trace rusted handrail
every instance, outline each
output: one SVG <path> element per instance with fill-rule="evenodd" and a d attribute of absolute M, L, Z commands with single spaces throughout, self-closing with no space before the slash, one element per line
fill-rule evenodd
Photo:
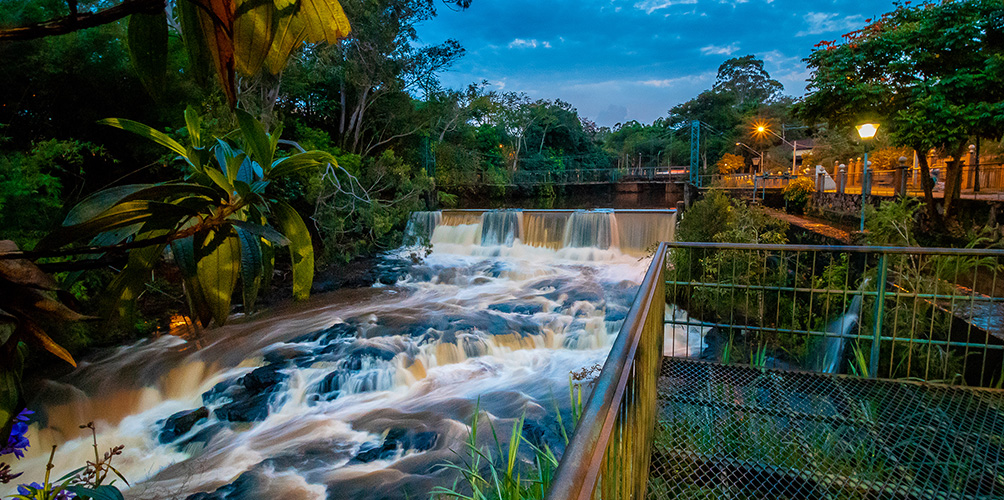
<path fill-rule="evenodd" d="M 644 496 L 655 411 L 655 380 L 661 365 L 665 303 L 663 274 L 665 267 L 667 243 L 660 243 L 629 312 L 591 393 L 571 441 L 564 454 L 547 496 L 547 500 L 586 500 L 592 498 L 598 486 L 619 498 L 640 498 Z M 609 477 L 601 477 L 604 471 L 612 471 Z M 612 495 L 600 495 L 605 499 Z"/>

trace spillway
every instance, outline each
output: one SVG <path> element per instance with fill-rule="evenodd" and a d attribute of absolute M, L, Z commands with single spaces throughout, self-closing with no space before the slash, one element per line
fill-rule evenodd
<path fill-rule="evenodd" d="M 39 418 L 31 425 L 29 457 L 15 464 L 23 482 L 39 480 L 51 445 L 58 444 L 54 471 L 60 475 L 93 458 L 89 436 L 77 426 L 95 420 L 101 448 L 126 445 L 116 465 L 134 485 L 125 490 L 126 498 L 262 499 L 342 499 L 427 498 L 434 486 L 450 486 L 458 475 L 444 464 L 457 462 L 475 409 L 482 414 L 482 424 L 507 437 L 516 419 L 526 417 L 525 435 L 560 454 L 564 445 L 555 418 L 559 411 L 570 422 L 569 373 L 601 365 L 628 311 L 648 263 L 646 254 L 659 240 L 672 240 L 675 215 L 672 211 L 590 211 L 470 210 L 414 213 L 408 226 L 405 246 L 384 256 L 400 268 L 395 284 L 335 292 L 253 318 L 237 318 L 227 327 L 208 331 L 198 343 L 167 335 L 99 353 L 65 377 L 44 382 L 30 406 Z M 490 432 L 481 437 L 489 445 Z"/>

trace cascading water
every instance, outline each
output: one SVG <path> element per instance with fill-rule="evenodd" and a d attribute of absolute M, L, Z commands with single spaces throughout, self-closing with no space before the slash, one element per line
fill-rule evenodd
<path fill-rule="evenodd" d="M 850 334 L 851 330 L 859 322 L 862 300 L 862 295 L 858 294 L 852 300 L 846 312 L 828 325 L 826 332 L 830 334 L 836 334 L 841 336 L 825 336 L 818 346 L 817 350 L 810 357 L 813 370 L 823 373 L 839 373 L 844 357 L 845 348 L 847 340 L 846 336 Z M 861 285 L 862 291 L 870 279 L 866 278 Z"/>
<path fill-rule="evenodd" d="M 517 417 L 526 416 L 525 436 L 560 452 L 563 445 L 553 414 L 558 407 L 567 423 L 569 372 L 601 364 L 629 309 L 648 262 L 637 257 L 655 241 L 631 243 L 632 254 L 622 253 L 624 223 L 619 212 L 497 212 L 428 212 L 415 214 L 407 232 L 417 239 L 428 238 L 433 250 L 421 264 L 414 264 L 396 285 L 334 292 L 268 315 L 207 332 L 200 350 L 176 337 L 166 336 L 107 352 L 87 361 L 65 379 L 45 382 L 32 406 L 40 418 L 28 432 L 33 444 L 28 457 L 14 465 L 25 472 L 21 482 L 40 480 L 51 445 L 58 444 L 54 471 L 61 474 L 93 458 L 89 437 L 77 425 L 96 420 L 100 446 L 126 445 L 117 466 L 134 485 L 125 491 L 127 498 L 232 499 L 242 498 L 328 499 L 426 498 L 434 485 L 452 485 L 457 473 L 441 464 L 457 461 L 475 407 L 500 435 L 507 435 Z M 404 248 L 387 257 L 407 261 L 413 249 Z M 650 213 L 654 225 L 672 217 L 673 213 Z M 632 214 L 630 223 L 636 232 L 645 215 Z M 694 353 L 700 352 L 700 338 L 688 339 Z"/>

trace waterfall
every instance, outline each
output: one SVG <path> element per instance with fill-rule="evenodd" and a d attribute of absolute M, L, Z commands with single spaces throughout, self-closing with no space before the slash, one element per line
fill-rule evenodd
<path fill-rule="evenodd" d="M 613 247 L 619 248 L 620 241 L 618 231 L 618 223 L 612 210 L 598 210 L 594 211 L 577 211 L 572 213 L 566 226 L 563 241 L 564 247 L 577 248 L 593 247 L 600 249 L 609 249 Z"/>
<path fill-rule="evenodd" d="M 522 212 L 518 210 L 494 210 L 484 212 L 481 217 L 481 246 L 513 246 L 516 240 L 522 236 L 523 216 Z"/>
<path fill-rule="evenodd" d="M 404 244 L 407 246 L 419 245 L 431 241 L 434 229 L 441 223 L 442 217 L 442 212 L 436 211 L 419 211 L 412 213 L 407 223 L 404 236 Z"/>
<path fill-rule="evenodd" d="M 676 215 L 674 210 L 507 210 L 448 210 L 440 212 L 415 212 L 408 224 L 406 243 L 419 240 L 415 235 L 426 235 L 433 245 L 454 245 L 451 251 L 479 255 L 545 250 L 562 251 L 560 255 L 577 260 L 593 260 L 605 258 L 613 253 L 640 256 L 649 255 L 660 241 L 673 241 Z"/>
<path fill-rule="evenodd" d="M 862 301 L 862 294 L 854 297 L 846 312 L 828 325 L 826 332 L 830 334 L 838 334 L 842 337 L 825 337 L 813 354 L 810 356 L 811 368 L 816 371 L 823 373 L 839 373 L 843 360 L 847 340 L 846 336 L 859 321 Z M 864 289 L 870 279 L 866 278 L 862 284 L 860 290 Z"/>

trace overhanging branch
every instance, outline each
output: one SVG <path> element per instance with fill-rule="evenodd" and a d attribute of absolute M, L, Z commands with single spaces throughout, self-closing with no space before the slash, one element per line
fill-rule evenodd
<path fill-rule="evenodd" d="M 166 0 L 123 0 L 123 2 L 110 8 L 91 13 L 78 13 L 63 17 L 29 25 L 10 28 L 0 29 L 0 42 L 6 41 L 29 40 L 61 35 L 84 29 L 111 23 L 136 13 L 155 13 L 164 9 Z"/>

